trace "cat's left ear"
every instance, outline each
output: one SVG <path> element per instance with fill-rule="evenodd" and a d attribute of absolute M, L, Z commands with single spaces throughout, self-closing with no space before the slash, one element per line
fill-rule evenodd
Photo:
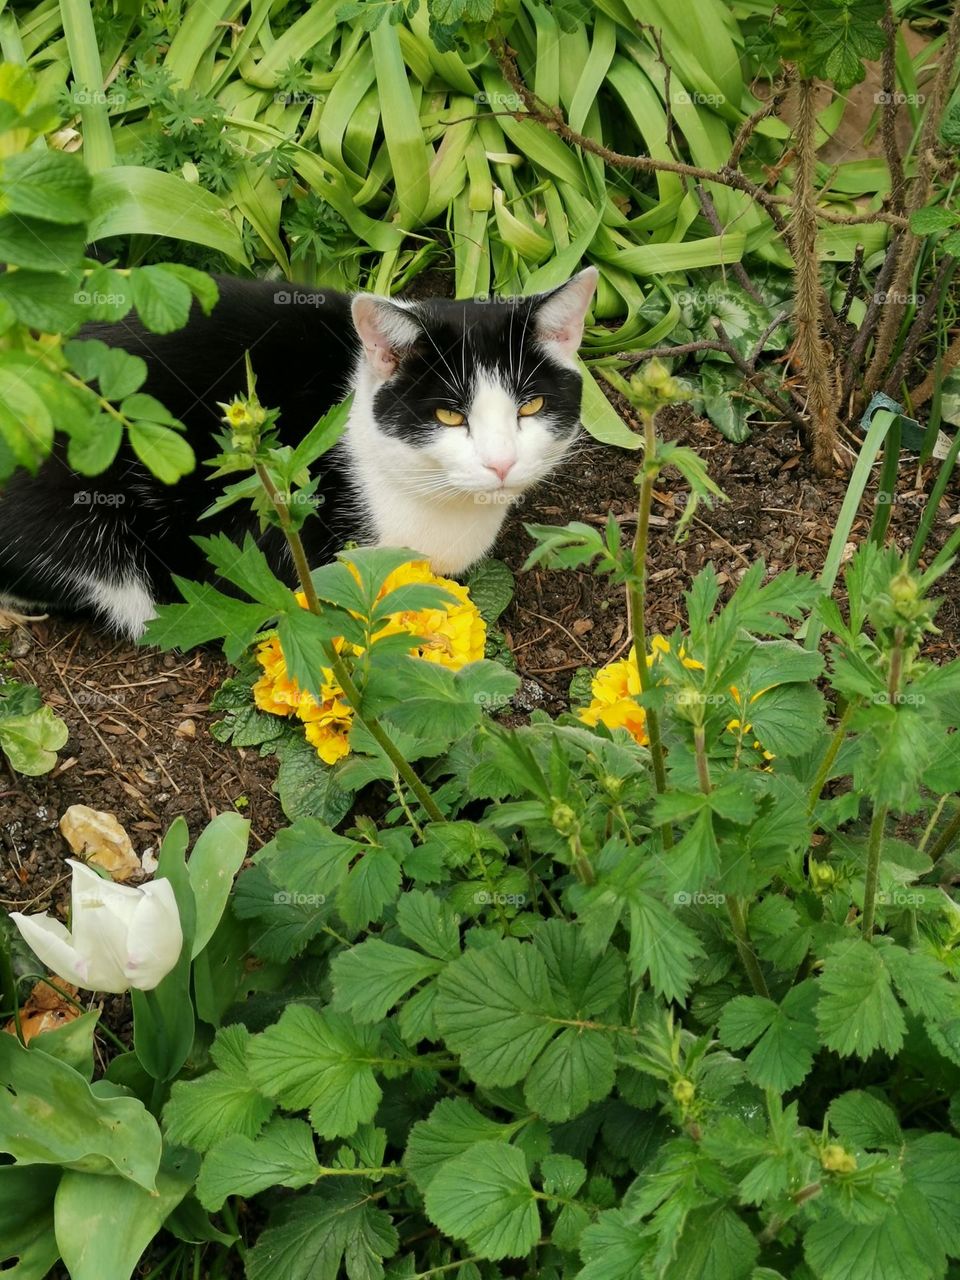
<path fill-rule="evenodd" d="M 421 334 L 420 325 L 410 312 L 386 299 L 370 294 L 361 294 L 354 297 L 352 303 L 352 314 L 354 326 L 362 344 L 366 358 L 374 374 L 381 380 L 389 378 L 396 370 L 404 353 L 412 347 Z"/>
<path fill-rule="evenodd" d="M 566 284 L 547 294 L 535 309 L 535 330 L 537 338 L 552 347 L 561 358 L 569 361 L 576 355 L 582 340 L 585 317 L 596 290 L 599 274 L 595 267 L 589 266 L 577 274 Z"/>

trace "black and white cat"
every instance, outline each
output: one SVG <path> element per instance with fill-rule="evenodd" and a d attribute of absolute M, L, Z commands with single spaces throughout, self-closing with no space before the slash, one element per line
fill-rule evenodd
<path fill-rule="evenodd" d="M 329 560 L 348 538 L 366 545 L 408 546 L 422 552 L 438 573 L 460 574 L 491 549 L 510 504 L 557 465 L 579 431 L 581 378 L 574 360 L 598 275 L 592 267 L 550 293 L 498 302 L 400 301 L 364 294 L 353 297 L 269 282 L 219 279 L 220 299 L 208 318 L 195 307 L 186 328 L 161 337 L 130 320 L 114 325 L 91 325 L 78 336 L 98 338 L 144 357 L 149 371 L 144 388 L 182 421 L 199 462 L 217 452 L 212 433 L 222 429 L 217 406 L 245 390 L 244 352 L 249 349 L 262 405 L 279 409 L 280 441 L 295 445 L 331 405 L 354 392 L 349 423 L 340 445 L 321 460 L 320 506 L 302 530 L 308 556 L 316 566 Z M 155 602 L 178 597 L 170 577 L 205 578 L 206 564 L 191 535 L 221 531 L 238 541 L 248 529 L 257 534 L 255 518 L 237 504 L 213 520 L 197 521 L 219 492 L 200 467 L 172 487 L 154 479 L 126 447 L 104 474 L 87 478 L 70 470 L 60 444 L 35 476 L 18 471 L 0 494 L 0 605 L 91 613 L 123 635 L 138 636 L 154 613 Z M 285 545 L 278 531 L 269 530 L 258 540 L 278 576 L 291 578 Z"/>

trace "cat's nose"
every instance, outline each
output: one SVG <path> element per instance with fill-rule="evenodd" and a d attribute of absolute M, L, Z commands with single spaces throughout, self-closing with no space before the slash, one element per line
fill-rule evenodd
<path fill-rule="evenodd" d="M 486 468 L 494 472 L 503 483 L 506 479 L 507 475 L 514 465 L 516 458 L 510 459 L 499 459 L 485 463 Z"/>

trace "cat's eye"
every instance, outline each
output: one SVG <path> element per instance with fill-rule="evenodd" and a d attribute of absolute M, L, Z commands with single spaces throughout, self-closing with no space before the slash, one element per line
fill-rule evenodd
<path fill-rule="evenodd" d="M 520 406 L 518 410 L 518 415 L 522 417 L 535 415 L 543 409 L 544 405 L 544 397 L 538 396 Z"/>
<path fill-rule="evenodd" d="M 435 417 L 441 424 L 451 427 L 458 427 L 463 425 L 465 421 L 465 415 L 457 411 L 444 408 L 437 408 L 435 411 Z"/>

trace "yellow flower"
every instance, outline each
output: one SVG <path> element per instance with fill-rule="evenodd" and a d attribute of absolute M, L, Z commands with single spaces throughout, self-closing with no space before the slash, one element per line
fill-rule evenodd
<path fill-rule="evenodd" d="M 410 650 L 411 654 L 456 670 L 471 662 L 481 660 L 485 653 L 486 625 L 467 588 L 451 580 L 432 574 L 427 561 L 413 561 L 398 567 L 387 578 L 379 594 L 379 599 L 400 587 L 416 583 L 426 583 L 442 587 L 456 598 L 458 603 L 448 602 L 440 607 L 406 611 L 392 615 L 389 622 L 373 636 L 374 643 L 382 637 L 407 632 L 422 639 Z"/>
<path fill-rule="evenodd" d="M 384 635 L 408 633 L 419 640 L 410 650 L 411 654 L 456 670 L 485 656 L 486 626 L 466 588 L 448 579 L 434 576 L 425 560 L 402 565 L 388 576 L 377 598 L 408 583 L 439 584 L 457 599 L 438 608 L 405 611 L 391 616 L 387 624 L 373 637 L 374 642 Z M 297 717 L 305 726 L 305 736 L 325 763 L 334 764 L 350 751 L 348 738 L 354 714 L 330 668 L 321 668 L 320 699 L 300 688 L 288 673 L 279 640 L 275 635 L 257 645 L 256 658 L 264 674 L 252 685 L 256 707 L 271 714 Z M 338 638 L 333 642 L 339 653 L 347 650 L 359 654 L 363 650 Z M 307 607 L 303 592 L 295 596 L 301 607 Z"/>
<path fill-rule="evenodd" d="M 591 684 L 592 700 L 589 706 L 577 712 L 581 721 L 593 727 L 602 722 L 609 728 L 625 728 L 641 746 L 648 743 L 645 710 L 636 703 L 635 698 L 641 691 L 639 672 L 635 648 L 631 648 L 628 657 L 609 664 L 598 671 Z M 647 656 L 647 666 L 652 667 L 663 654 L 670 651 L 669 642 L 661 635 L 654 635 L 651 640 L 651 651 Z M 702 664 L 686 656 L 682 646 L 678 653 L 685 667 L 702 669 Z"/>

